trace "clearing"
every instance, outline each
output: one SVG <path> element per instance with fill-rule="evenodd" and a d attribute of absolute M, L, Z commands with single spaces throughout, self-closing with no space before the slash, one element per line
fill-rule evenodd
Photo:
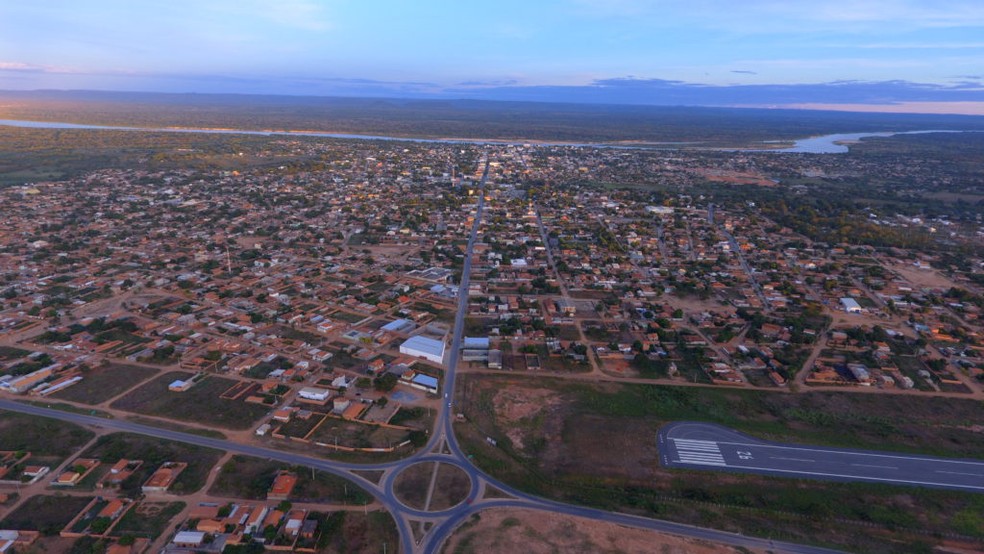
<path fill-rule="evenodd" d="M 605 552 L 679 554 L 746 554 L 763 552 L 758 550 L 740 549 L 709 541 L 687 538 L 641 529 L 629 528 L 616 524 L 534 510 L 500 508 L 485 510 L 457 528 L 446 542 L 441 552 L 447 554 L 487 553 L 491 554 L 521 552 L 531 554 L 550 554 L 558 552 L 583 553 Z"/>
<path fill-rule="evenodd" d="M 219 398 L 221 394 L 237 383 L 235 380 L 210 375 L 184 392 L 173 392 L 168 390 L 169 384 L 176 380 L 187 380 L 194 375 L 187 372 L 169 372 L 147 383 L 112 403 L 112 408 L 153 416 L 176 419 L 206 425 L 238 430 L 247 429 L 271 410 L 269 406 L 247 403 L 240 399 L 235 400 Z"/>

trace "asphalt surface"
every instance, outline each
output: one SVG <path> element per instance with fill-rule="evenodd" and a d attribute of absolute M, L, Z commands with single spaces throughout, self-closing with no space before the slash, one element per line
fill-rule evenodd
<path fill-rule="evenodd" d="M 774 443 L 756 439 L 727 428 L 709 423 L 678 422 L 666 425 L 656 434 L 662 464 L 668 467 L 753 473 L 766 475 L 852 482 L 867 482 L 929 487 L 984 493 L 984 460 L 942 458 L 900 453 Z"/>

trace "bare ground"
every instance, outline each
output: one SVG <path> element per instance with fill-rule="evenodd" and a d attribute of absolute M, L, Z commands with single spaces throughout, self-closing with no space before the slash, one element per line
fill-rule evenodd
<path fill-rule="evenodd" d="M 603 522 L 532 510 L 510 509 L 491 509 L 480 513 L 480 518 L 463 525 L 447 540 L 442 554 L 497 553 L 521 552 L 531 554 L 576 553 L 717 554 L 760 551 L 740 550 L 721 544 L 685 538 Z"/>

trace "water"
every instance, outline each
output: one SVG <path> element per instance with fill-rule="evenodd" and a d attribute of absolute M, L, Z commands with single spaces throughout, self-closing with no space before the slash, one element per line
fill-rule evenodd
<path fill-rule="evenodd" d="M 82 129 L 155 132 L 231 134 L 267 136 L 294 136 L 365 140 L 400 141 L 428 143 L 487 145 L 493 144 L 506 145 L 534 144 L 546 146 L 559 146 L 625 149 L 672 149 L 676 146 L 694 143 L 662 143 L 647 145 L 635 145 L 592 143 L 542 142 L 468 139 L 432 139 L 308 131 L 262 131 L 230 129 L 133 127 L 0 119 L 0 126 L 48 129 Z M 923 130 L 919 131 L 855 133 L 831 134 L 795 140 L 793 147 L 778 149 L 744 150 L 734 150 L 741 151 L 779 153 L 839 154 L 849 152 L 849 145 L 844 143 L 855 142 L 867 137 L 886 137 L 908 134 L 975 132 L 956 130 Z"/>
<path fill-rule="evenodd" d="M 889 137 L 897 135 L 937 133 L 959 133 L 972 131 L 948 130 L 922 130 L 920 131 L 896 132 L 856 133 L 832 134 L 795 140 L 794 147 L 764 151 L 770 152 L 791 153 L 829 154 L 848 153 L 850 145 L 845 143 L 852 143 L 868 137 Z"/>

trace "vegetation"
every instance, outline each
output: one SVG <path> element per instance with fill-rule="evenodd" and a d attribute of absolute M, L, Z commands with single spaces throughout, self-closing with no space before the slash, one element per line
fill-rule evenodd
<path fill-rule="evenodd" d="M 0 527 L 7 529 L 30 530 L 40 531 L 43 535 L 54 535 L 59 532 L 90 502 L 91 498 L 85 497 L 54 495 L 37 495 L 29 498 L 0 522 Z"/>
<path fill-rule="evenodd" d="M 898 486 L 813 481 L 705 471 L 668 470 L 659 466 L 659 456 L 653 436 L 663 423 L 678 420 L 714 421 L 766 439 L 815 444 L 912 451 L 962 457 L 981 457 L 984 453 L 973 433 L 955 428 L 979 415 L 979 404 L 972 400 L 902 397 L 893 395 L 791 394 L 647 385 L 581 385 L 543 379 L 525 383 L 509 377 L 463 376 L 460 404 L 469 422 L 455 427 L 466 453 L 489 474 L 523 490 L 560 500 L 797 542 L 809 542 L 867 552 L 909 552 L 895 540 L 934 542 L 933 534 L 950 533 L 981 539 L 982 535 L 975 527 L 983 500 L 975 494 Z M 535 420 L 506 420 L 496 409 L 496 390 L 510 390 L 511 395 L 526 388 L 561 401 Z M 488 435 L 498 440 L 495 448 L 485 441 Z"/>

